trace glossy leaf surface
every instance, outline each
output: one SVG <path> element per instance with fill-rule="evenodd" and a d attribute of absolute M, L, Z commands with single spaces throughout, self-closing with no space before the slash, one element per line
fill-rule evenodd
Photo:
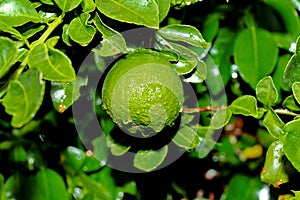
<path fill-rule="evenodd" d="M 265 30 L 252 27 L 251 28 L 241 31 L 238 35 L 235 42 L 234 51 L 234 60 L 238 66 L 238 70 L 244 80 L 254 89 L 259 80 L 265 76 L 269 75 L 273 70 L 275 66 L 277 59 L 278 49 L 273 39 L 271 34 Z M 248 75 L 251 74 L 251 76 Z"/>
<path fill-rule="evenodd" d="M 208 44 L 203 38 L 200 32 L 195 27 L 188 25 L 183 25 L 176 24 L 172 25 L 169 25 L 162 28 L 157 31 L 157 34 L 164 38 L 168 40 L 175 41 L 180 41 L 185 42 L 192 45 L 197 47 L 204 48 L 208 46 Z"/>
<path fill-rule="evenodd" d="M 0 37 L 0 78 L 2 78 L 9 70 L 16 61 L 17 63 L 17 59 L 19 58 L 20 53 L 22 53 L 23 52 L 18 49 L 22 46 L 22 43 L 13 41 L 8 38 L 4 37 Z"/>
<path fill-rule="evenodd" d="M 52 82 L 51 85 L 51 90 L 50 92 L 52 101 L 55 109 L 60 112 L 63 112 L 70 107 L 73 103 L 75 101 L 80 97 L 80 88 L 87 85 L 87 79 L 85 78 L 77 77 L 77 79 L 73 82 L 64 83 L 56 82 Z"/>
<path fill-rule="evenodd" d="M 71 22 L 68 28 L 68 33 L 71 39 L 76 42 L 83 46 L 87 46 L 92 40 L 96 32 L 95 28 L 87 23 L 90 17 L 90 14 L 86 13 L 82 13 L 79 17 L 74 18 Z"/>
<path fill-rule="evenodd" d="M 274 111 L 272 108 L 269 108 L 268 111 L 263 120 L 263 125 L 266 127 L 268 131 L 273 137 L 278 138 L 279 138 L 280 135 L 284 134 L 284 132 L 283 128 L 285 124 L 282 121 Z"/>
<path fill-rule="evenodd" d="M 265 187 L 264 185 L 258 178 L 254 177 L 250 177 L 246 175 L 242 174 L 236 174 L 230 181 L 227 187 L 225 192 L 222 197 L 222 200 L 242 199 L 260 200 L 259 199 L 259 191 L 263 189 Z"/>
<path fill-rule="evenodd" d="M 142 150 L 137 153 L 134 158 L 134 166 L 140 170 L 148 172 L 153 170 L 159 166 L 163 161 L 167 154 L 168 150 L 168 146 L 166 144 L 163 148 L 157 151 L 151 150 L 142 151 Z"/>
<path fill-rule="evenodd" d="M 21 127 L 30 121 L 34 116 L 38 110 L 43 100 L 45 87 L 45 83 L 40 78 L 40 74 L 37 70 L 31 69 L 24 73 L 16 80 L 11 81 L 9 85 L 7 94 L 3 99 L 3 104 L 7 113 L 13 116 L 11 124 L 15 127 Z"/>
<path fill-rule="evenodd" d="M 42 21 L 40 17 L 30 1 L 28 0 L 2 0 L 0 3 L 0 21 L 2 21 L 6 23 L 11 26 L 19 26 L 31 21 L 34 22 L 40 22 Z"/>
<path fill-rule="evenodd" d="M 293 95 L 295 99 L 298 103 L 299 105 L 300 103 L 300 82 L 295 82 L 292 86 Z"/>
<path fill-rule="evenodd" d="M 71 60 L 61 51 L 52 47 L 48 47 L 47 45 L 43 43 L 36 46 L 32 49 L 30 51 L 28 57 L 28 62 L 29 66 L 33 68 L 37 68 L 42 74 L 43 78 L 44 79 L 52 81 L 71 82 L 75 80 L 76 75 L 71 63 Z"/>
<path fill-rule="evenodd" d="M 68 12 L 74 9 L 80 4 L 82 0 L 54 0 L 55 2 L 58 6 L 63 12 Z"/>
<path fill-rule="evenodd" d="M 266 156 L 266 158 L 262 173 L 261 174 L 261 180 L 269 184 L 271 184 L 275 187 L 278 188 L 280 184 L 282 184 L 288 182 L 289 180 L 288 176 L 285 169 L 285 164 L 286 160 L 285 155 L 283 150 L 283 146 L 279 140 L 276 140 L 276 141 L 272 143 L 268 149 Z"/>
<path fill-rule="evenodd" d="M 140 25 L 142 25 L 153 28 L 158 28 L 159 24 L 159 9 L 156 0 L 141 1 L 121 0 L 96 0 L 95 2 L 97 7 L 100 11 L 102 13 L 110 18 L 124 22 L 132 23 Z"/>
<path fill-rule="evenodd" d="M 232 103 L 230 106 L 230 108 L 233 114 L 241 114 L 247 116 L 252 116 L 256 118 L 258 118 L 258 110 L 257 103 L 256 99 L 252 96 L 248 95 L 244 95 L 244 96 L 238 98 L 234 101 Z"/>
<path fill-rule="evenodd" d="M 276 102 L 278 98 L 278 94 L 273 81 L 271 77 L 269 76 L 267 76 L 259 81 L 256 87 L 256 93 L 257 99 L 261 102 L 266 105 L 275 105 Z"/>
<path fill-rule="evenodd" d="M 65 185 L 63 180 L 61 176 L 54 171 L 50 169 L 46 169 L 42 168 L 36 175 L 27 176 L 23 176 L 20 172 L 13 175 L 5 182 L 5 186 L 6 194 L 7 199 L 13 199 L 36 200 L 40 200 L 42 199 L 47 200 L 51 200 L 55 199 L 60 200 L 65 200 L 69 199 Z M 34 187 L 34 193 L 33 189 Z"/>
<path fill-rule="evenodd" d="M 95 15 L 93 22 L 98 30 L 103 36 L 103 40 L 101 42 L 102 45 L 100 49 L 93 49 L 95 50 L 93 51 L 102 56 L 111 56 L 120 53 L 124 53 L 127 51 L 125 39 L 123 37 L 120 33 L 114 30 L 105 24 L 103 22 L 98 14 Z"/>
<path fill-rule="evenodd" d="M 295 156 L 295 153 L 300 152 L 300 139 L 299 130 L 300 122 L 299 118 L 288 123 L 284 126 L 284 130 L 286 133 L 279 138 L 283 145 L 283 149 L 285 154 L 288 159 L 297 170 L 300 171 L 300 158 L 297 156 Z"/>

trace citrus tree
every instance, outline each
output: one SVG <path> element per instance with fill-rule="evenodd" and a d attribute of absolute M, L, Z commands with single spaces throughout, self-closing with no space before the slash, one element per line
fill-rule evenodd
<path fill-rule="evenodd" d="M 0 199 L 60 200 L 71 199 L 97 199 L 101 200 L 124 199 L 299 199 L 300 143 L 299 129 L 300 93 L 300 24 L 299 18 L 300 4 L 298 0 L 210 1 L 188 0 L 143 0 L 139 1 L 119 0 L 1 0 L 0 5 L 0 142 Z"/>

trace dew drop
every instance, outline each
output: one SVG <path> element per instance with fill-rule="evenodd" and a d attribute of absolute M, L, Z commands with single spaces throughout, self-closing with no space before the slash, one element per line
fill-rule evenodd
<path fill-rule="evenodd" d="M 57 108 L 57 110 L 61 113 L 62 113 L 66 110 L 66 106 L 64 104 L 60 104 Z"/>

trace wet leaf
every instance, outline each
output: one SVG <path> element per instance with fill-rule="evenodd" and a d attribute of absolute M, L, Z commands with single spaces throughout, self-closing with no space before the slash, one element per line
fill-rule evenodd
<path fill-rule="evenodd" d="M 81 169 L 86 158 L 86 156 L 84 152 L 82 150 L 75 147 L 69 146 L 63 153 L 62 155 L 63 165 L 67 167 L 71 167 L 73 171 L 79 172 Z"/>
<path fill-rule="evenodd" d="M 80 4 L 82 0 L 54 0 L 55 2 L 58 6 L 63 12 L 68 12 L 74 9 Z"/>
<path fill-rule="evenodd" d="M 278 52 L 278 48 L 272 37 L 270 33 L 263 29 L 255 28 L 254 26 L 244 30 L 239 33 L 235 41 L 234 50 L 234 61 L 238 66 L 238 70 L 243 79 L 255 90 L 256 85 L 260 79 L 270 74 L 273 70 L 275 66 L 277 60 Z"/>
<path fill-rule="evenodd" d="M 10 81 L 8 88 L 8 92 L 3 99 L 3 103 L 5 110 L 8 114 L 12 115 L 12 119 L 11 123 L 13 127 L 20 128 L 31 120 L 39 109 L 41 105 L 44 95 L 45 87 L 45 83 L 40 80 L 40 73 L 34 69 L 30 69 L 22 74 L 17 80 Z"/>
<path fill-rule="evenodd" d="M 273 77 L 267 76 L 259 81 L 256 87 L 256 93 L 257 99 L 261 102 L 266 105 L 275 105 L 276 102 L 278 98 L 278 94 L 273 81 L 272 78 Z"/>
<path fill-rule="evenodd" d="M 50 169 L 43 168 L 35 175 L 25 176 L 20 173 L 16 173 L 10 177 L 5 183 L 6 195 L 7 199 L 13 199 L 34 200 L 51 200 L 55 199 L 60 200 L 68 200 L 69 198 L 64 182 L 61 176 L 54 171 Z M 33 189 L 34 187 L 34 193 Z"/>
<path fill-rule="evenodd" d="M 95 157 L 95 158 L 99 160 L 101 166 L 107 165 L 106 164 L 108 157 L 108 150 L 106 144 L 106 139 L 105 134 L 94 139 L 92 142 L 94 148 L 93 153 Z"/>
<path fill-rule="evenodd" d="M 82 13 L 83 12 L 86 13 L 91 12 L 95 10 L 96 6 L 93 0 L 82 0 L 81 4 L 83 9 Z"/>
<path fill-rule="evenodd" d="M 285 69 L 284 74 L 284 82 L 287 86 L 291 88 L 294 82 L 300 82 L 300 56 L 294 54 L 290 59 Z"/>
<path fill-rule="evenodd" d="M 93 22 L 95 25 L 98 31 L 102 34 L 103 38 L 101 42 L 102 45 L 100 49 L 94 49 L 93 51 L 102 56 L 111 56 L 120 53 L 126 53 L 127 49 L 125 40 L 121 34 L 103 23 L 101 19 L 97 13 L 93 20 Z"/>
<path fill-rule="evenodd" d="M 174 24 L 172 25 L 165 26 L 161 28 L 157 31 L 157 33 L 158 35 L 168 40 L 180 42 L 185 42 L 194 46 L 202 48 L 206 48 L 208 45 L 208 44 L 203 38 L 200 32 L 195 27 L 188 25 L 184 25 Z"/>
<path fill-rule="evenodd" d="M 243 96 L 242 96 L 233 101 L 231 105 L 230 104 L 230 108 L 233 114 L 239 114 L 247 116 L 251 116 L 255 118 L 258 118 L 258 111 L 256 98 L 250 95 L 245 95 Z"/>
<path fill-rule="evenodd" d="M 227 187 L 226 188 L 225 192 L 222 196 L 222 200 L 243 199 L 259 200 L 260 198 L 259 194 L 261 190 L 265 187 L 267 187 L 256 177 L 250 177 L 246 175 L 242 174 L 235 174 L 231 179 Z"/>
<path fill-rule="evenodd" d="M 172 140 L 175 144 L 181 147 L 186 149 L 190 149 L 194 148 L 194 144 L 196 143 L 200 144 L 198 143 L 200 142 L 198 136 L 197 131 L 196 129 L 188 126 L 183 126 L 182 128 L 178 130 L 178 131 Z M 196 142 L 197 141 L 199 142 Z"/>
<path fill-rule="evenodd" d="M 76 42 L 83 46 L 87 46 L 92 40 L 93 39 L 96 32 L 95 28 L 87 23 L 90 17 L 90 14 L 86 13 L 82 13 L 79 17 L 74 18 L 71 22 L 68 28 L 68 33 L 71 39 Z"/>
<path fill-rule="evenodd" d="M 170 6 L 170 4 L 171 0 L 156 0 L 158 6 L 159 12 L 159 22 L 161 22 L 165 19 L 169 12 Z"/>
<path fill-rule="evenodd" d="M 42 21 L 32 4 L 29 0 L 2 0 L 0 3 L 0 21 L 2 21 L 6 23 L 11 26 L 19 26 L 31 21 L 32 22 L 42 22 Z"/>
<path fill-rule="evenodd" d="M 236 32 L 235 32 L 228 28 L 221 28 L 214 43 L 213 43 L 212 47 L 210 51 L 210 54 L 213 59 L 215 63 L 218 67 L 222 78 L 225 86 L 231 77 L 231 72 L 232 64 L 230 59 L 233 54 L 234 40 L 236 37 Z"/>
<path fill-rule="evenodd" d="M 19 42 L 15 42 L 8 38 L 4 37 L 0 37 L 0 78 L 2 78 L 9 70 L 12 66 L 14 64 L 18 61 L 19 57 L 21 56 L 23 51 L 19 50 L 19 49 L 23 44 Z"/>
<path fill-rule="evenodd" d="M 100 11 L 100 12 L 109 17 L 116 20 L 129 23 L 133 23 L 138 25 L 142 25 L 153 28 L 158 28 L 159 24 L 159 9 L 156 0 L 139 1 L 123 0 L 96 0 L 95 2 L 97 7 Z M 119 11 L 121 10 L 122 12 Z"/>
<path fill-rule="evenodd" d="M 270 146 L 266 154 L 266 157 L 262 173 L 261 174 L 261 179 L 262 181 L 268 183 L 266 184 L 271 184 L 276 188 L 280 187 L 278 186 L 289 181 L 289 178 L 286 172 L 285 168 L 285 164 L 286 160 L 284 152 L 282 143 L 278 140 L 275 140 Z"/>
<path fill-rule="evenodd" d="M 279 138 L 283 145 L 283 149 L 285 154 L 288 159 L 297 170 L 300 171 L 300 157 L 296 156 L 295 157 L 295 153 L 300 152 L 300 137 L 299 132 L 300 120 L 298 119 L 291 121 L 284 126 L 284 130 L 286 133 L 280 137 Z"/>
<path fill-rule="evenodd" d="M 211 42 L 215 37 L 218 33 L 219 29 L 219 22 L 220 14 L 218 13 L 214 13 L 207 16 L 204 22 L 203 29 L 203 36 L 207 42 L 208 41 Z"/>
<path fill-rule="evenodd" d="M 143 150 L 138 151 L 134 158 L 134 166 L 139 169 L 146 172 L 149 172 L 153 170 L 159 166 L 162 163 L 166 156 L 168 151 L 168 147 L 166 144 L 163 148 L 157 151 L 151 150 L 141 151 Z"/>
<path fill-rule="evenodd" d="M 290 109 L 292 111 L 300 111 L 300 107 L 299 105 L 295 99 L 293 95 L 288 96 L 282 103 L 283 107 Z"/>
<path fill-rule="evenodd" d="M 37 45 L 33 48 L 30 51 L 28 57 L 28 62 L 29 66 L 33 68 L 37 68 L 42 74 L 44 79 L 52 81 L 69 82 L 70 82 L 74 81 L 76 77 L 75 72 L 72 66 L 71 61 L 63 52 L 59 50 L 52 47 L 49 47 L 44 43 Z"/>
<path fill-rule="evenodd" d="M 284 134 L 284 132 L 283 128 L 285 124 L 282 121 L 274 111 L 271 107 L 268 110 L 268 111 L 263 120 L 263 124 L 267 129 L 268 131 L 273 137 L 278 138 L 279 138 L 280 135 Z"/>
<path fill-rule="evenodd" d="M 60 82 L 51 82 L 51 90 L 50 92 L 52 101 L 55 109 L 61 112 L 60 106 L 63 105 L 65 109 L 64 110 L 68 109 L 73 103 L 75 101 L 80 97 L 80 88 L 87 85 L 87 78 L 77 77 L 75 81 L 73 82 L 62 83 Z"/>
<path fill-rule="evenodd" d="M 213 116 L 211 120 L 211 125 L 210 123 L 211 128 L 215 129 L 219 129 L 224 127 L 230 120 L 232 115 L 232 110 L 231 112 L 230 108 L 225 108 L 227 109 L 218 110 Z"/>
<path fill-rule="evenodd" d="M 296 100 L 298 103 L 299 105 L 300 103 L 300 82 L 296 82 L 294 83 L 293 83 L 292 87 L 293 95 Z"/>

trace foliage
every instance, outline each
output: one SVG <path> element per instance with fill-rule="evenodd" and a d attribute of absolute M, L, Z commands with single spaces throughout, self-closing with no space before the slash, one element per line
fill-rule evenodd
<path fill-rule="evenodd" d="M 124 0 L 1 0 L 0 5 L 0 151 L 0 199 L 106 199 L 212 199 L 298 199 L 300 162 L 298 155 L 300 151 L 300 138 L 298 133 L 300 104 L 300 41 L 299 0 L 279 0 L 231 1 L 151 0 L 136 1 Z M 169 60 L 173 68 L 186 84 L 190 85 L 196 95 L 196 106 L 185 105 L 176 131 L 167 129 L 171 134 L 144 143 L 114 137 L 116 126 L 102 109 L 97 87 L 84 91 L 92 81 L 91 75 L 107 74 L 107 60 L 147 49 L 146 43 L 131 45 L 121 32 L 142 27 L 155 32 L 150 41 L 154 44 L 152 49 Z M 81 108 L 82 121 L 75 119 L 72 108 L 84 98 L 95 106 L 90 110 L 97 113 L 103 132 L 90 140 L 90 146 L 84 146 L 85 138 L 79 137 L 80 133 L 95 131 L 89 127 L 92 119 L 88 108 Z M 111 169 L 108 163 L 111 157 L 121 158 L 121 165 L 128 161 L 123 159 L 129 152 L 136 152 L 131 164 L 140 174 L 129 173 Z M 168 161 L 167 156 L 173 150 L 165 144 L 167 136 L 183 155 L 172 164 L 156 171 Z M 94 63 L 81 68 L 81 64 L 92 50 Z M 81 129 L 75 127 L 79 122 Z M 216 137 L 221 130 L 221 137 Z"/>

